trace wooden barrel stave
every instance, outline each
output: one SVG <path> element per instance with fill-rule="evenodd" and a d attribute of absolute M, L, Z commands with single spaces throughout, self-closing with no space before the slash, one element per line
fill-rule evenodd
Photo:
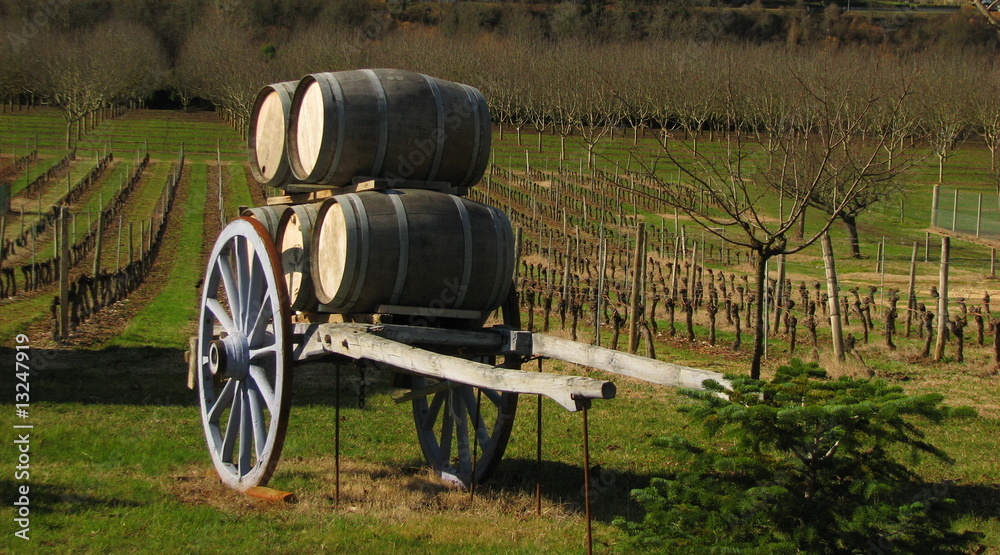
<path fill-rule="evenodd" d="M 455 187 L 470 187 L 481 179 L 488 161 L 491 133 L 489 115 L 484 96 L 472 87 L 402 70 L 376 69 L 311 74 L 301 79 L 293 96 L 287 137 L 289 166 L 300 188 L 312 183 L 315 188 L 348 185 L 356 178 L 389 178 L 401 184 L 406 180 L 447 182 Z"/>
<path fill-rule="evenodd" d="M 261 222 L 266 228 L 272 239 L 276 239 L 279 228 L 280 221 L 282 216 L 289 208 L 289 206 L 283 205 L 277 205 L 273 206 L 266 206 L 249 208 L 242 213 L 241 216 L 252 217 Z"/>
<path fill-rule="evenodd" d="M 292 98 L 298 81 L 289 81 L 267 85 L 261 90 L 255 100 L 250 120 L 248 138 L 248 148 L 251 172 L 256 180 L 265 185 L 275 187 L 283 187 L 292 180 L 292 174 L 288 163 L 286 141 Z"/>
<path fill-rule="evenodd" d="M 302 311 L 314 311 L 317 304 L 312 282 L 309 260 L 309 254 L 317 213 L 322 203 L 292 206 L 282 214 L 279 220 L 275 243 L 280 253 L 283 272 L 292 309 Z"/>
<path fill-rule="evenodd" d="M 495 309 L 507 294 L 513 272 L 513 237 L 507 217 L 497 209 L 450 195 L 417 190 L 390 190 L 341 195 L 328 199 L 318 211 L 310 257 L 311 269 L 317 297 L 327 311 L 345 313 L 370 313 L 385 305 L 429 308 L 432 317 L 434 309 L 453 309 L 485 312 Z"/>

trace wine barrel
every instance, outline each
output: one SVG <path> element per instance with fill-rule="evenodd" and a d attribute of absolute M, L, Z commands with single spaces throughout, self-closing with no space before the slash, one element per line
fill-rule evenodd
<path fill-rule="evenodd" d="M 477 183 L 485 172 L 491 145 L 490 115 L 483 94 L 473 87 L 407 71 L 388 69 L 360 70 L 312 74 L 301 78 L 292 100 L 287 138 L 289 163 L 296 182 L 324 186 L 350 185 L 355 177 L 386 178 L 400 183 L 404 180 L 447 182 L 455 187 L 468 187 Z"/>
<path fill-rule="evenodd" d="M 249 125 L 248 144 L 251 172 L 257 181 L 267 186 L 282 187 L 293 179 L 288 163 L 286 147 L 286 138 L 291 104 L 297 80 L 266 85 L 259 93 L 254 103 Z"/>
<path fill-rule="evenodd" d="M 313 290 L 309 261 L 309 254 L 317 213 L 322 203 L 295 205 L 280 216 L 275 243 L 281 255 L 281 263 L 292 309 L 302 311 L 314 311 L 317 303 Z"/>
<path fill-rule="evenodd" d="M 324 202 L 318 213 L 310 259 L 312 277 L 317 297 L 327 311 L 338 313 L 374 313 L 382 305 L 427 308 L 426 314 L 433 319 L 436 309 L 453 309 L 486 312 L 494 310 L 505 297 L 511 285 L 514 266 L 513 236 L 509 220 L 499 209 L 451 195 L 414 189 L 397 189 L 337 195 Z"/>
<path fill-rule="evenodd" d="M 244 211 L 240 216 L 252 217 L 258 220 L 264 225 L 272 239 L 276 237 L 279 227 L 280 219 L 283 213 L 290 208 L 284 205 L 276 205 L 274 206 L 267 206 L 250 208 Z"/>

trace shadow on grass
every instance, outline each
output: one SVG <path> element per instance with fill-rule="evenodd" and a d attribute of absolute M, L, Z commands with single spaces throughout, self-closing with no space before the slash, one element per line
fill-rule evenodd
<path fill-rule="evenodd" d="M 485 493 L 491 490 L 513 490 L 529 496 L 535 496 L 536 484 L 540 484 L 541 493 L 545 501 L 561 506 L 565 509 L 583 514 L 585 510 L 586 493 L 584 483 L 582 454 L 579 465 L 543 460 L 538 464 L 535 460 L 520 458 L 504 459 L 493 477 L 486 483 L 478 487 L 480 492 Z M 623 516 L 630 520 L 641 518 L 644 509 L 630 497 L 631 490 L 648 486 L 652 475 L 594 465 L 590 471 L 590 489 L 589 493 L 592 517 L 597 521 L 609 523 L 617 516 Z"/>
<path fill-rule="evenodd" d="M 197 406 L 197 392 L 187 388 L 187 367 L 183 350 L 147 347 L 112 347 L 98 351 L 34 349 L 28 350 L 29 382 L 32 402 L 101 404 L 110 405 Z M 328 362 L 312 362 L 294 367 L 292 404 L 334 405 L 336 398 L 335 366 Z M 352 363 L 341 368 L 341 406 L 356 407 L 362 374 L 367 393 L 383 393 L 388 387 L 388 372 L 360 370 Z M 0 351 L 0 361 L 8 361 L 12 367 L 15 360 L 15 350 L 4 346 Z M 0 380 L 0 386 L 13 391 L 14 373 L 4 373 Z"/>
<path fill-rule="evenodd" d="M 957 484 L 950 482 L 941 482 L 926 486 L 934 494 L 955 500 L 954 505 L 948 509 L 957 515 L 984 519 L 995 519 L 1000 518 L 1000 503 L 996 503 L 1000 496 L 1000 484 Z"/>
<path fill-rule="evenodd" d="M 43 483 L 31 482 L 28 494 L 30 502 L 30 511 L 32 515 L 45 514 L 57 514 L 80 513 L 96 510 L 112 510 L 122 508 L 133 508 L 142 506 L 142 504 L 134 501 L 111 498 L 104 498 L 80 493 L 79 489 Z M 0 479 L 0 490 L 7 492 L 12 492 L 12 502 L 17 498 L 13 493 L 18 492 L 18 487 L 25 484 L 9 479 Z"/>

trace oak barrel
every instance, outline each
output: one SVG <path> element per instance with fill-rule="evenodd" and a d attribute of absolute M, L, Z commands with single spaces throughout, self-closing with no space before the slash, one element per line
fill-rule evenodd
<path fill-rule="evenodd" d="M 490 117 L 485 99 L 480 91 L 471 86 L 442 80 L 418 73 L 391 69 L 367 69 L 313 74 L 301 78 L 293 96 L 287 137 L 289 165 L 297 182 L 322 186 L 341 186 L 351 184 L 354 178 L 384 178 L 401 181 L 405 180 L 446 182 L 455 187 L 468 187 L 477 183 L 485 172 L 491 145 Z"/>
<path fill-rule="evenodd" d="M 244 211 L 240 216 L 252 217 L 258 220 L 264 225 L 272 239 L 276 238 L 280 219 L 283 213 L 290 208 L 284 205 L 276 205 L 274 206 L 266 206 L 250 208 Z"/>
<path fill-rule="evenodd" d="M 314 311 L 317 301 L 314 293 L 309 262 L 309 255 L 316 218 L 321 203 L 312 204 L 294 205 L 280 216 L 275 243 L 281 255 L 281 263 L 292 309 L 302 311 Z"/>
<path fill-rule="evenodd" d="M 292 175 L 288 164 L 286 142 L 288 123 L 292 99 L 297 81 L 291 81 L 266 85 L 259 93 L 254 103 L 249 125 L 248 144 L 251 172 L 257 181 L 267 186 L 282 187 L 291 181 Z"/>
<path fill-rule="evenodd" d="M 456 196 L 414 189 L 392 189 L 339 195 L 326 200 L 318 212 L 310 259 L 312 277 L 317 297 L 327 311 L 338 313 L 378 313 L 380 305 L 429 308 L 428 315 L 434 317 L 435 308 L 487 312 L 498 307 L 510 288 L 514 266 L 513 236 L 510 222 L 501 210 Z"/>

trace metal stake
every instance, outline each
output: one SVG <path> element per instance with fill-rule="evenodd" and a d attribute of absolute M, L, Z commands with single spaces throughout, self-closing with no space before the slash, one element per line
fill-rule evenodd
<path fill-rule="evenodd" d="M 536 464 L 535 481 L 536 513 L 540 516 L 542 511 L 541 492 L 541 481 L 542 449 L 542 395 L 535 396 L 537 400 L 536 421 Z M 542 359 L 538 358 L 538 371 L 542 373 Z"/>
<path fill-rule="evenodd" d="M 588 408 L 588 404 L 585 400 L 582 406 L 583 432 L 584 468 L 584 485 L 586 524 L 586 534 L 587 554 L 592 555 L 592 521 L 590 497 L 590 473 L 589 450 Z"/>
<path fill-rule="evenodd" d="M 340 397 L 340 388 L 341 368 L 339 364 L 336 367 L 335 392 L 335 506 L 340 507 Z"/>

